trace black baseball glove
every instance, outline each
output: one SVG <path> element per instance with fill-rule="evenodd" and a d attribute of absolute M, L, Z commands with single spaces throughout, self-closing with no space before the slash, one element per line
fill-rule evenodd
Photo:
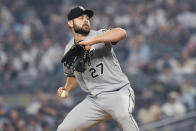
<path fill-rule="evenodd" d="M 74 43 L 74 44 L 71 48 L 63 57 L 61 61 L 61 63 L 65 64 L 63 65 L 70 69 L 71 68 L 75 71 L 82 73 L 85 71 L 85 64 L 89 59 L 89 54 L 88 56 L 89 52 L 88 54 L 89 51 L 85 50 L 85 47 L 76 43 Z"/>

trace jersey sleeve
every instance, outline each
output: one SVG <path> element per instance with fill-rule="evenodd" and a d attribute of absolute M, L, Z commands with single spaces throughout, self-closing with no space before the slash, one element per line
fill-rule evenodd
<path fill-rule="evenodd" d="M 70 68 L 67 67 L 63 64 L 64 75 L 68 77 L 75 77 L 73 68 L 70 67 Z M 67 45 L 64 51 L 64 55 L 68 52 L 71 47 L 70 45 Z"/>
<path fill-rule="evenodd" d="M 68 77 L 75 77 L 74 73 L 73 68 L 67 68 L 66 65 L 65 67 L 63 63 L 63 65 L 64 75 Z"/>

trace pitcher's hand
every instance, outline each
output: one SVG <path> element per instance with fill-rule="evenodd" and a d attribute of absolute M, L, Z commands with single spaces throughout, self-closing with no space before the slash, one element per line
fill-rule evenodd
<path fill-rule="evenodd" d="M 70 92 L 66 91 L 65 87 L 60 87 L 57 91 L 57 95 L 62 98 L 68 98 L 69 97 L 69 93 Z"/>
<path fill-rule="evenodd" d="M 79 42 L 79 45 L 84 45 L 86 50 L 89 50 L 91 46 L 92 43 L 90 41 L 86 40 Z"/>

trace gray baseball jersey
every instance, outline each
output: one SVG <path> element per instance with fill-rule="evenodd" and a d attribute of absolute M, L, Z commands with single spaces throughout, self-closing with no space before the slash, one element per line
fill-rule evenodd
<path fill-rule="evenodd" d="M 112 47 L 112 43 L 100 43 L 98 44 L 92 45 L 90 49 L 90 62 L 86 65 L 86 69 L 84 73 L 80 73 L 71 71 L 67 71 L 66 67 L 64 67 L 64 69 L 68 75 L 74 75 L 78 81 L 79 84 L 82 89 L 87 92 L 93 95 L 93 96 L 99 94 L 103 92 L 113 91 L 121 88 L 129 84 L 129 81 L 125 74 L 122 71 L 119 63 L 114 52 Z M 106 31 L 106 29 L 102 29 L 98 31 L 93 30 L 92 29 L 86 39 L 90 37 L 96 36 Z M 74 39 L 72 39 L 68 44 L 66 47 L 64 54 L 71 48 L 74 43 Z"/>
<path fill-rule="evenodd" d="M 122 127 L 123 131 L 139 131 L 137 124 L 131 114 L 134 108 L 135 102 L 135 98 L 134 93 L 125 74 L 121 71 L 120 65 L 116 57 L 112 48 L 112 43 L 100 43 L 91 46 L 90 51 L 90 62 L 87 63 L 85 73 L 79 73 L 64 67 L 65 74 L 71 76 L 75 76 L 79 84 L 82 89 L 90 94 L 80 103 L 71 110 L 60 125 L 58 126 L 57 131 L 84 131 L 101 122 L 112 118 L 116 120 L 119 124 Z M 98 31 L 91 30 L 89 34 L 86 39 L 101 34 L 107 30 L 103 29 Z M 71 48 L 74 43 L 74 38 L 67 45 L 64 54 Z"/>

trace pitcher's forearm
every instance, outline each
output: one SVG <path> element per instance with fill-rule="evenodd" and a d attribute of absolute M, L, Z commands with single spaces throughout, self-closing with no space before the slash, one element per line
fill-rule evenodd
<path fill-rule="evenodd" d="M 70 92 L 78 86 L 78 83 L 75 77 L 67 77 L 67 80 L 65 86 L 64 86 L 66 91 Z"/>
<path fill-rule="evenodd" d="M 97 43 L 101 43 L 105 42 L 103 43 L 112 42 L 117 42 L 125 38 L 126 36 L 126 31 L 124 29 L 120 28 L 115 28 L 110 30 L 109 30 L 95 37 L 89 39 L 90 43 L 89 41 L 90 45 L 92 45 Z"/>

